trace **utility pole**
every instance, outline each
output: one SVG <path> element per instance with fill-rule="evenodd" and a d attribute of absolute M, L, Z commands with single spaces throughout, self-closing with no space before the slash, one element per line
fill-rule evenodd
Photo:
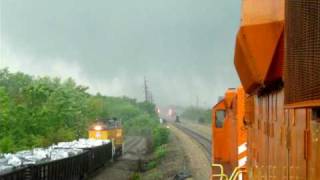
<path fill-rule="evenodd" d="M 149 97 L 148 92 L 148 87 L 146 77 L 144 77 L 144 88 L 145 98 L 145 102 L 148 102 L 148 95 Z"/>
<path fill-rule="evenodd" d="M 148 85 L 148 82 L 145 76 L 144 79 L 144 88 L 145 98 L 145 102 L 153 103 L 153 99 L 154 101 L 153 96 L 153 95 Z"/>

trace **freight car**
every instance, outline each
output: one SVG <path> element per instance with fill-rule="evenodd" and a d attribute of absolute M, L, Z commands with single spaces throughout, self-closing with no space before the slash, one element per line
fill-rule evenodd
<path fill-rule="evenodd" d="M 247 139 L 248 158 L 246 165 L 248 179 L 319 179 L 320 175 L 320 84 L 320 1 L 310 0 L 301 1 L 297 0 L 262 0 L 258 1 L 250 0 L 243 0 L 242 7 L 241 27 L 237 35 L 235 54 L 235 66 L 244 89 L 246 93 L 245 98 L 245 122 L 248 134 Z"/>
<path fill-rule="evenodd" d="M 101 168 L 106 164 L 122 155 L 123 145 L 123 134 L 121 121 L 114 118 L 110 120 L 99 120 L 91 125 L 88 131 L 89 141 L 92 142 L 100 142 L 97 140 L 103 140 L 110 143 L 97 146 L 87 147 L 74 147 L 72 142 L 70 147 L 68 144 L 60 146 L 53 145 L 51 148 L 62 149 L 66 150 L 69 149 L 75 149 L 79 148 L 83 150 L 83 152 L 69 157 L 51 161 L 44 161 L 46 162 L 27 165 L 17 168 L 12 171 L 5 173 L 0 173 L 0 180 L 81 180 L 85 179 L 94 173 L 97 169 Z"/>
<path fill-rule="evenodd" d="M 112 147 L 112 142 L 105 144 L 93 147 L 86 148 L 82 148 L 83 152 L 69 157 L 51 161 L 45 161 L 41 163 L 31 164 L 22 166 L 8 172 L 4 173 L 0 172 L 0 180 L 82 180 L 87 179 L 98 169 L 102 167 L 106 164 L 111 161 L 113 156 Z M 65 147 L 61 149 L 68 149 Z"/>
<path fill-rule="evenodd" d="M 99 120 L 97 122 L 93 123 L 89 129 L 88 135 L 90 139 L 95 139 L 106 140 L 108 139 L 113 141 L 115 153 L 115 157 L 118 157 L 122 155 L 123 149 L 123 130 L 121 121 L 116 118 L 111 118 L 113 119 Z"/>

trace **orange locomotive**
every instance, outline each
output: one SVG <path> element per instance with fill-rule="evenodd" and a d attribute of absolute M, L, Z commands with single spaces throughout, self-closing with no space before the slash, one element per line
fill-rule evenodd
<path fill-rule="evenodd" d="M 245 122 L 248 133 L 248 160 L 246 164 L 248 179 L 319 179 L 320 175 L 320 50 L 320 1 L 316 0 L 243 0 L 241 26 L 237 36 L 235 55 L 235 66 L 246 94 L 245 101 Z"/>
<path fill-rule="evenodd" d="M 222 164 L 227 174 L 231 174 L 232 169 L 244 166 L 247 158 L 247 145 L 246 141 L 247 139 L 247 135 L 243 119 L 244 119 L 244 102 L 245 94 L 243 89 L 244 88 L 240 87 L 236 89 L 231 88 L 226 91 L 224 98 L 215 105 L 212 110 L 212 128 L 213 132 L 212 155 L 212 162 L 215 163 Z M 217 169 L 215 167 L 212 172 L 217 173 Z"/>

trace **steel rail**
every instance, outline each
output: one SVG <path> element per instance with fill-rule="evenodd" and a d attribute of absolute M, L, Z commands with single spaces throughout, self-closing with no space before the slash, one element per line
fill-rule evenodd
<path fill-rule="evenodd" d="M 192 130 L 177 123 L 172 124 L 177 128 L 184 132 L 187 135 L 193 139 L 201 145 L 207 158 L 210 164 L 211 162 L 211 140 L 208 138 L 200 134 L 199 133 Z"/>

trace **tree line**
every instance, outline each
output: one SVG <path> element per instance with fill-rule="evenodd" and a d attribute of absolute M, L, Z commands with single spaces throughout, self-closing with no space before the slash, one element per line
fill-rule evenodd
<path fill-rule="evenodd" d="M 211 109 L 207 109 L 199 107 L 189 106 L 190 107 L 186 107 L 181 114 L 182 118 L 193 121 L 201 123 L 205 123 L 210 124 L 211 122 Z"/>
<path fill-rule="evenodd" d="M 104 96 L 100 94 L 92 95 L 87 92 L 88 87 L 76 84 L 73 79 L 62 80 L 58 78 L 42 77 L 34 77 L 21 72 L 13 73 L 6 69 L 0 69 L 0 152 L 13 152 L 30 148 L 47 146 L 57 142 L 73 140 L 82 137 L 87 137 L 87 129 L 96 119 L 105 118 L 116 117 L 122 120 L 125 134 L 144 135 L 152 135 L 155 145 L 160 145 L 164 143 L 168 140 L 168 131 L 159 125 L 157 114 L 155 112 L 155 105 L 147 102 L 139 102 L 134 99 L 126 97 L 112 97 Z"/>

